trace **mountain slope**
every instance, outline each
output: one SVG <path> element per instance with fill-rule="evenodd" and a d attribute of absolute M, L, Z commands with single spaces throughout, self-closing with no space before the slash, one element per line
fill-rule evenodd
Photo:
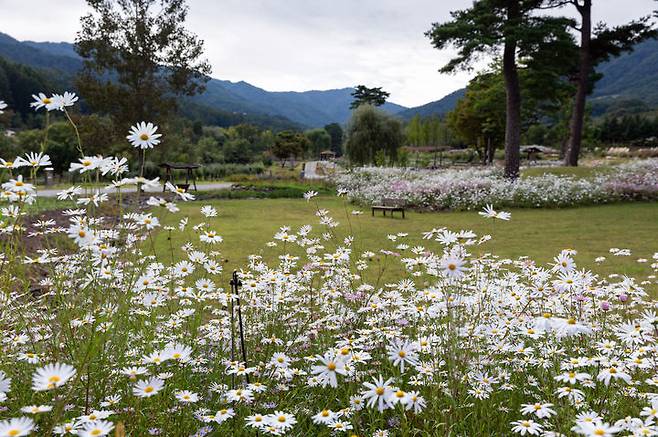
<path fill-rule="evenodd" d="M 637 45 L 634 51 L 612 59 L 596 67 L 597 72 L 603 74 L 603 78 L 597 82 L 593 93 L 589 100 L 593 107 L 593 115 L 601 115 L 606 113 L 635 112 L 658 108 L 658 40 L 649 40 Z M 439 100 L 403 111 L 397 114 L 407 120 L 416 115 L 424 116 L 435 115 L 441 116 L 453 109 L 460 98 L 464 95 L 465 89 L 460 89 Z"/>
<path fill-rule="evenodd" d="M 296 92 L 271 92 L 242 81 L 237 82 L 215 79 L 208 81 L 206 93 L 193 97 L 193 103 L 220 111 L 234 113 L 242 118 L 252 116 L 262 120 L 270 116 L 275 117 L 278 125 L 284 117 L 299 125 L 309 127 L 317 127 L 334 122 L 345 123 L 351 114 L 349 107 L 352 100 L 352 88 L 336 89 L 332 90 Z M 65 43 L 19 41 L 5 34 L 0 33 L 0 56 L 16 63 L 39 69 L 53 70 L 53 74 L 60 76 L 60 83 L 74 75 L 82 66 L 82 61 L 73 48 L 73 44 Z M 382 108 L 391 113 L 397 113 L 407 108 L 393 103 L 386 103 Z M 192 112 L 199 113 L 198 108 Z"/>
<path fill-rule="evenodd" d="M 238 112 L 260 112 L 272 115 L 280 115 L 307 126 L 316 127 L 325 125 L 334 122 L 345 123 L 349 118 L 351 114 L 349 106 L 352 101 L 352 88 L 348 88 L 320 91 L 316 90 L 300 92 L 277 92 L 267 91 L 243 81 L 235 82 L 213 79 L 207 84 L 207 91 L 196 99 L 200 102 Z M 406 109 L 402 106 L 387 102 L 382 109 L 394 114 Z"/>
<path fill-rule="evenodd" d="M 422 117 L 433 116 L 442 116 L 453 109 L 457 103 L 465 94 L 465 88 L 462 88 L 451 93 L 438 100 L 420 106 L 407 109 L 398 113 L 399 116 L 406 120 L 409 120 L 415 116 L 418 115 Z"/>
<path fill-rule="evenodd" d="M 53 70 L 72 75 L 82 67 L 82 62 L 79 57 L 65 56 L 61 53 L 67 50 L 62 48 L 62 45 L 73 46 L 66 43 L 26 43 L 18 41 L 6 34 L 0 33 L 0 55 L 15 63 L 27 65 L 34 68 Z"/>
<path fill-rule="evenodd" d="M 294 125 L 306 127 L 318 127 L 333 122 L 345 123 L 349 119 L 352 88 L 295 92 L 271 92 L 242 81 L 234 82 L 212 78 L 208 83 L 206 92 L 192 98 L 195 108 L 187 113 L 202 114 L 204 108 L 221 115 L 206 118 L 221 119 L 223 123 L 233 120 L 257 119 L 261 123 L 269 118 L 279 126 L 287 119 Z M 646 110 L 658 107 L 658 41 L 652 40 L 638 45 L 634 51 L 600 65 L 597 70 L 605 75 L 596 85 L 594 93 L 590 98 L 596 116 L 609 111 L 635 107 Z M 19 64 L 27 65 L 45 73 L 57 85 L 72 83 L 73 75 L 82 67 L 82 62 L 70 43 L 19 41 L 0 32 L 0 56 Z M 460 89 L 438 100 L 413 108 L 408 108 L 388 102 L 382 108 L 408 121 L 415 115 L 425 116 L 443 115 L 453 109 L 466 90 Z"/>
<path fill-rule="evenodd" d="M 600 65 L 596 71 L 604 75 L 602 79 L 597 82 L 591 101 L 594 107 L 594 112 L 599 113 L 609 110 L 614 111 L 624 107 L 650 110 L 658 107 L 658 40 L 650 40 L 638 45 L 633 52 L 625 54 Z"/>

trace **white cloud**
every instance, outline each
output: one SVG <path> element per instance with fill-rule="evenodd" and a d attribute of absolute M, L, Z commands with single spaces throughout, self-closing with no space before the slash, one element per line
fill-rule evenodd
<path fill-rule="evenodd" d="M 188 27 L 206 41 L 206 55 L 213 66 L 213 76 L 224 79 L 246 81 L 269 90 L 298 90 L 340 88 L 364 83 L 369 86 L 380 86 L 391 92 L 391 100 L 409 106 L 419 105 L 437 99 L 466 84 L 472 74 L 441 75 L 436 70 L 450 58 L 450 51 L 440 52 L 432 48 L 429 41 L 423 34 L 433 22 L 446 20 L 451 10 L 469 6 L 471 0 L 307 0 L 189 0 Z M 79 26 L 79 17 L 87 10 L 84 0 L 0 0 L 0 30 L 22 40 L 73 41 Z M 595 4 L 595 20 L 617 24 L 650 12 L 656 5 L 652 0 L 601 0 Z"/>

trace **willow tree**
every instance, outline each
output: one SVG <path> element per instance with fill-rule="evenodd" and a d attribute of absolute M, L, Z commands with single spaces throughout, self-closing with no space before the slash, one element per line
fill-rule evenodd
<path fill-rule="evenodd" d="M 521 108 L 522 102 L 518 66 L 518 59 L 530 60 L 547 56 L 551 56 L 551 52 L 561 46 L 560 41 L 570 42 L 572 38 L 567 31 L 567 26 L 570 20 L 562 17 L 545 16 L 535 13 L 545 5 L 547 0 L 475 0 L 470 8 L 452 12 L 450 21 L 433 24 L 431 29 L 426 33 L 435 48 L 443 49 L 453 45 L 458 51 L 457 55 L 438 71 L 446 73 L 471 69 L 474 63 L 484 55 L 501 56 L 506 96 L 505 147 L 505 176 L 513 180 L 519 176 L 521 123 Z"/>

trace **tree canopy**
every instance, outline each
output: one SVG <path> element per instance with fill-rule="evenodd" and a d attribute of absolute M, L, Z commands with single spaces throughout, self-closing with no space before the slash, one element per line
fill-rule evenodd
<path fill-rule="evenodd" d="M 452 46 L 457 47 L 458 53 L 439 70 L 448 73 L 463 69 L 470 69 L 476 61 L 484 55 L 499 54 L 502 48 L 502 63 L 506 94 L 505 153 L 505 175 L 513 179 L 519 176 L 521 124 L 521 93 L 518 69 L 518 60 L 523 59 L 528 63 L 536 62 L 536 66 L 549 65 L 540 61 L 546 57 L 553 58 L 560 53 L 558 48 L 568 45 L 572 38 L 566 29 L 571 19 L 536 14 L 537 10 L 545 5 L 545 0 L 475 0 L 470 8 L 451 12 L 451 20 L 443 23 L 434 23 L 426 33 L 435 48 L 442 49 Z"/>
<path fill-rule="evenodd" d="M 361 165 L 374 163 L 378 153 L 383 154 L 391 161 L 396 161 L 398 149 L 403 144 L 403 135 L 402 124 L 398 119 L 371 105 L 362 105 L 355 109 L 347 127 L 346 136 L 346 152 L 351 164 Z"/>
<path fill-rule="evenodd" d="M 374 106 L 380 106 L 384 104 L 391 93 L 382 90 L 382 87 L 369 88 L 364 85 L 358 85 L 351 94 L 354 99 L 350 106 L 350 109 L 354 109 L 362 105 L 366 104 Z"/>
<path fill-rule="evenodd" d="M 84 60 L 84 66 L 76 81 L 78 89 L 93 110 L 112 115 L 120 128 L 136 122 L 146 120 L 160 122 L 176 109 L 176 95 L 193 95 L 201 91 L 211 71 L 210 64 L 201 58 L 203 51 L 203 42 L 184 27 L 188 9 L 185 0 L 86 0 L 93 11 L 81 18 L 81 29 L 76 36 L 76 50 Z"/>

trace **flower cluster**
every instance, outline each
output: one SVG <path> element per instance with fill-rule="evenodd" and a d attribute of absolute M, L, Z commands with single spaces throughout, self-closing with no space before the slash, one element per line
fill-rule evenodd
<path fill-rule="evenodd" d="M 647 159 L 617 166 L 612 172 L 604 173 L 590 179 L 550 175 L 523 178 L 513 182 L 506 179 L 495 169 L 473 169 L 437 171 L 370 167 L 359 168 L 339 174 L 336 179 L 339 188 L 354 200 L 371 203 L 377 202 L 384 198 L 399 198 L 411 206 L 435 210 L 450 209 L 477 209 L 489 204 L 496 206 L 537 207 L 553 207 L 612 202 L 622 200 L 642 200 L 658 198 L 658 159 Z"/>
<path fill-rule="evenodd" d="M 109 193 L 74 187 L 60 192 L 60 198 L 77 200 L 78 209 L 64 210 L 58 219 L 38 220 L 24 214 L 23 206 L 38 195 L 35 186 L 19 176 L 2 185 L 9 205 L 0 209 L 0 324 L 3 330 L 0 360 L 0 436 L 49 435 L 103 436 L 110 435 L 348 435 L 353 436 L 433 435 L 658 436 L 658 305 L 646 290 L 656 282 L 658 252 L 645 261 L 652 274 L 641 282 L 626 276 L 601 277 L 578 267 L 576 250 L 564 250 L 543 266 L 526 257 L 504 260 L 483 246 L 492 236 L 441 227 L 424 232 L 415 245 L 407 233 L 390 234 L 371 249 L 315 201 L 317 224 L 280 228 L 266 245 L 273 256 L 253 255 L 232 275 L 224 270 L 221 250 L 224 244 L 241 244 L 220 235 L 223 217 L 213 205 L 178 207 L 173 199 L 192 200 L 191 195 L 170 184 L 164 197 L 152 197 L 134 210 L 102 214 L 95 206 L 110 199 Z M 154 181 L 124 177 L 128 164 L 120 158 L 82 156 L 71 171 L 115 177 L 112 186 Z M 480 214 L 494 220 L 511 220 L 511 215 L 490 204 Z M 628 256 L 629 249 L 611 248 L 611 256 Z M 310 205 L 317 193 L 309 191 L 304 197 Z M 158 140 L 147 124 L 149 139 Z"/>

